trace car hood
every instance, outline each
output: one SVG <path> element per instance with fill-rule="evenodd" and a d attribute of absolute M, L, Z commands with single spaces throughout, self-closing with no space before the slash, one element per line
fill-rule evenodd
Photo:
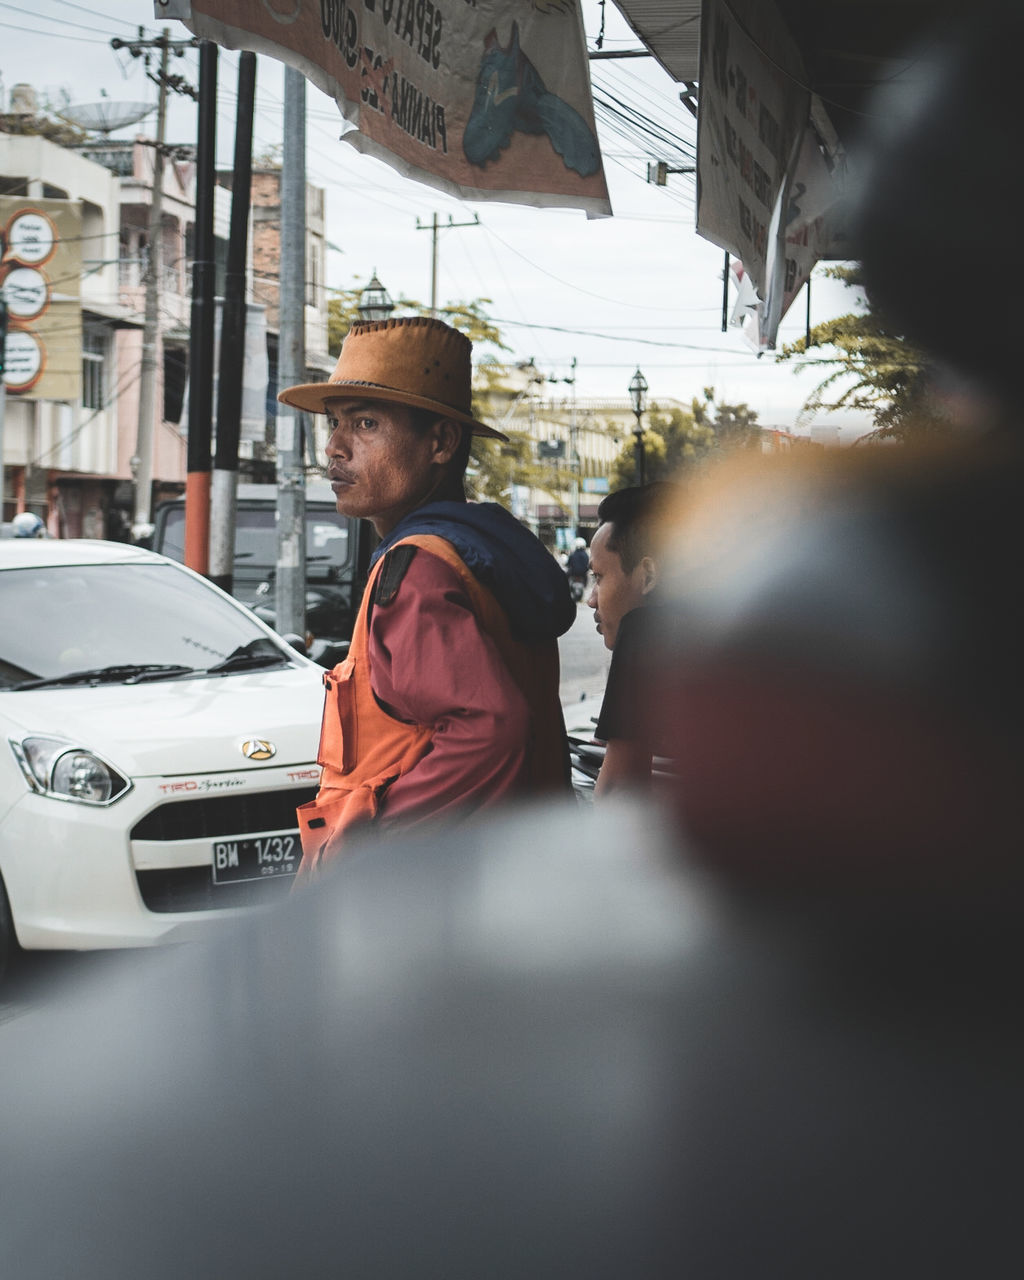
<path fill-rule="evenodd" d="M 121 772 L 133 778 L 259 768 L 261 764 L 242 755 L 242 743 L 254 738 L 267 740 L 275 748 L 265 767 L 310 763 L 316 758 L 323 701 L 322 670 L 311 665 L 251 673 L 128 685 L 120 684 L 0 693 L 0 718 L 7 736 L 46 735 L 70 740 L 102 757 Z"/>

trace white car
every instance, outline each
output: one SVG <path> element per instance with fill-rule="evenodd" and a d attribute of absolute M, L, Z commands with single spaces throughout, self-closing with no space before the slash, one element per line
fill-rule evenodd
<path fill-rule="evenodd" d="M 294 809 L 315 794 L 323 670 L 288 646 L 273 630 L 201 576 L 162 556 L 132 546 L 97 541 L 8 539 L 0 542 L 0 972 L 12 949 L 75 949 L 145 946 L 192 937 L 214 920 L 278 899 L 287 891 L 301 855 Z"/>

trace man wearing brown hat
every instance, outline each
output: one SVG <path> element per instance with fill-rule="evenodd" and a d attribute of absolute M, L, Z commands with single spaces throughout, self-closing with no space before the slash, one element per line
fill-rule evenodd
<path fill-rule="evenodd" d="M 347 659 L 325 676 L 326 699 L 319 757 L 323 772 L 318 797 L 298 810 L 304 853 L 300 876 L 307 879 L 343 851 L 347 831 L 362 824 L 405 825 L 471 812 L 498 802 L 569 787 L 566 742 L 558 691 L 558 639 L 576 616 L 565 575 L 536 538 L 499 505 L 467 503 L 463 483 L 473 435 L 507 439 L 472 416 L 470 341 L 440 320 L 412 317 L 353 325 L 330 382 L 289 387 L 278 396 L 286 404 L 328 416 L 327 471 L 341 514 L 369 519 L 380 537 Z"/>

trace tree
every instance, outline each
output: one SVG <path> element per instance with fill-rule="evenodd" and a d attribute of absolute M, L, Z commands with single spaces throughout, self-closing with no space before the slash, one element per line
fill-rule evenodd
<path fill-rule="evenodd" d="M 776 355 L 782 361 L 805 355 L 811 348 L 830 349 L 831 354 L 821 356 L 816 363 L 831 369 L 807 399 L 800 417 L 808 417 L 819 411 L 861 410 L 869 412 L 876 427 L 871 437 L 904 440 L 921 435 L 947 432 L 951 425 L 932 400 L 929 362 L 926 356 L 904 338 L 864 296 L 862 309 L 815 326 L 808 337 L 786 345 Z M 844 282 L 849 288 L 859 288 L 862 282 L 859 266 L 839 266 L 827 268 L 825 273 Z"/>
<path fill-rule="evenodd" d="M 674 478 L 681 472 L 696 465 L 716 451 L 759 444 L 759 429 L 756 425 L 757 414 L 745 404 L 716 403 L 714 388 L 704 388 L 703 400 L 694 398 L 689 411 L 674 407 L 666 412 L 659 411 L 656 406 L 650 411 L 644 436 L 645 478 L 647 482 Z M 613 490 L 639 483 L 633 433 L 612 465 L 610 481 Z"/>
<path fill-rule="evenodd" d="M 472 456 L 467 475 L 467 494 L 473 500 L 494 501 L 509 507 L 512 486 L 543 487 L 550 477 L 548 471 L 537 460 L 534 453 L 534 442 L 528 432 L 507 429 L 508 444 L 492 438 L 480 437 L 474 440 Z"/>
<path fill-rule="evenodd" d="M 458 302 L 439 309 L 440 317 L 470 338 L 474 345 L 485 344 L 503 351 L 511 350 L 503 340 L 499 329 L 487 315 L 485 309 L 492 301 L 488 298 L 479 298 L 468 302 Z M 348 288 L 335 290 L 328 302 L 328 351 L 335 356 L 339 355 L 342 342 L 354 322 L 359 319 L 358 304 L 364 286 L 358 281 Z M 396 310 L 409 314 L 431 315 L 430 308 L 417 300 L 401 297 L 396 302 Z M 484 361 L 496 359 L 492 354 L 484 357 Z"/>
<path fill-rule="evenodd" d="M 714 434 L 713 446 L 718 452 L 740 449 L 761 448 L 761 429 L 757 422 L 758 415 L 745 403 L 734 404 L 720 403 L 715 400 L 715 389 L 707 386 L 703 393 L 703 401 L 693 398 L 692 409 L 695 423 L 700 427 L 710 427 Z"/>

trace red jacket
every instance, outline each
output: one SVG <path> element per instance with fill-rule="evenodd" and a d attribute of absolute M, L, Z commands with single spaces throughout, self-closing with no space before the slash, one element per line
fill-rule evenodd
<path fill-rule="evenodd" d="M 409 724 L 395 718 L 379 704 L 370 681 L 370 617 L 387 557 L 372 571 L 358 616 L 348 657 L 324 677 L 326 695 L 318 761 L 323 766 L 318 798 L 297 810 L 304 852 L 298 880 L 308 879 L 343 850 L 346 834 L 356 825 L 376 820 L 389 787 L 418 764 L 431 748 L 435 727 L 429 724 Z M 481 629 L 488 634 L 529 709 L 529 732 L 521 787 L 530 795 L 568 788 L 564 727 L 558 695 L 558 655 L 556 642 L 528 646 L 511 637 L 507 616 L 491 592 L 478 581 L 447 541 L 435 535 L 417 534 L 400 540 L 391 551 L 403 546 L 417 547 L 441 559 L 457 574 Z"/>

